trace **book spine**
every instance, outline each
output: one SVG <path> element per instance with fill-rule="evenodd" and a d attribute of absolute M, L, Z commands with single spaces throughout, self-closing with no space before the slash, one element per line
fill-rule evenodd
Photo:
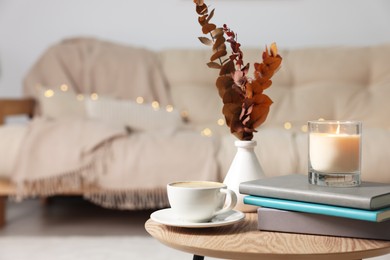
<path fill-rule="evenodd" d="M 258 208 L 258 229 L 264 231 L 274 231 L 292 233 L 335 236 L 370 239 L 390 240 L 390 221 L 380 222 L 368 222 L 360 220 L 349 219 L 329 216 L 280 210 L 265 208 Z"/>
<path fill-rule="evenodd" d="M 369 210 L 373 210 L 371 200 L 364 198 L 359 198 L 348 196 L 347 198 L 338 194 L 333 195 L 329 194 L 324 195 L 324 194 L 313 192 L 309 193 L 304 191 L 298 192 L 300 191 L 291 192 L 291 190 L 285 190 L 282 188 L 276 188 L 265 186 L 244 184 L 246 185 L 240 185 L 239 189 L 240 193 L 250 195 L 265 197 L 269 197 L 281 199 L 286 199 L 314 203 L 325 204 L 337 206 L 343 206 L 353 208 L 357 208 Z"/>
<path fill-rule="evenodd" d="M 310 203 L 297 201 L 285 200 L 255 196 L 248 195 L 244 197 L 244 203 L 247 204 L 266 207 L 271 208 L 296 211 L 310 213 L 326 215 L 340 217 L 356 219 L 375 222 L 377 221 L 377 211 L 369 211 L 365 210 L 334 206 L 319 204 Z"/>

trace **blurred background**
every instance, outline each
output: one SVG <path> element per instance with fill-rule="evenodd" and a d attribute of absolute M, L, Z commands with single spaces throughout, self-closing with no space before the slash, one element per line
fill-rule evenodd
<path fill-rule="evenodd" d="M 83 36 L 92 36 L 127 44 L 147 47 L 155 50 L 184 47 L 204 48 L 197 39 L 201 34 L 192 0 L 97 0 L 33 0 L 0 0 L 0 97 L 17 97 L 22 95 L 21 84 L 25 73 L 48 46 L 66 37 Z M 388 27 L 390 23 L 390 1 L 384 0 L 218 0 L 208 0 L 209 8 L 217 8 L 213 21 L 218 25 L 227 24 L 238 34 L 238 38 L 244 47 L 263 46 L 274 41 L 278 43 L 279 48 L 297 48 L 311 46 L 350 45 L 369 45 L 390 42 L 390 31 Z"/>

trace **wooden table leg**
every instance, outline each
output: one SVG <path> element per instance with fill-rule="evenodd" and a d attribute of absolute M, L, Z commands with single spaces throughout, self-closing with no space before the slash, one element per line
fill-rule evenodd
<path fill-rule="evenodd" d="M 194 255 L 193 258 L 193 260 L 204 260 L 204 256 Z"/>
<path fill-rule="evenodd" d="M 5 212 L 6 214 L 6 203 L 7 197 L 5 196 L 0 196 L 0 228 L 4 226 L 5 224 L 6 216 Z"/>

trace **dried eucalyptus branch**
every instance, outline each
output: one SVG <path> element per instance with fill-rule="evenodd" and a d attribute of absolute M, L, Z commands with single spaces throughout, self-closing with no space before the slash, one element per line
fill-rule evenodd
<path fill-rule="evenodd" d="M 256 130 L 267 118 L 272 101 L 263 91 L 271 86 L 272 82 L 271 79 L 274 74 L 279 68 L 282 60 L 281 56 L 277 52 L 277 48 L 275 43 L 271 43 L 270 50 L 266 47 L 262 55 L 263 63 L 254 63 L 254 78 L 248 77 L 249 63 L 244 66 L 243 53 L 241 50 L 241 44 L 237 42 L 237 36 L 225 23 L 222 27 L 218 27 L 210 21 L 214 15 L 215 8 L 209 14 L 207 5 L 201 0 L 194 0 L 196 7 L 196 11 L 199 16 L 198 21 L 202 28 L 202 33 L 211 37 L 199 37 L 199 40 L 204 44 L 212 47 L 213 53 L 207 65 L 208 67 L 220 70 L 216 83 L 217 88 L 224 105 L 222 110 L 227 124 L 234 135 L 241 140 L 252 140 L 253 134 Z M 228 42 L 232 51 L 230 57 L 223 59 L 227 54 L 225 42 Z M 224 37 L 226 33 L 227 39 Z"/>

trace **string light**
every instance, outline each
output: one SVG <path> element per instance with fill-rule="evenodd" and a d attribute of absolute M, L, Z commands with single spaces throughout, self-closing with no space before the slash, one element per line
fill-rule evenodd
<path fill-rule="evenodd" d="M 97 100 L 98 98 L 98 94 L 96 93 L 92 93 L 90 96 L 91 100 Z"/>
<path fill-rule="evenodd" d="M 210 128 L 206 128 L 201 131 L 201 135 L 207 137 L 211 137 L 212 136 L 212 132 Z"/>
<path fill-rule="evenodd" d="M 139 104 L 145 103 L 144 102 L 144 98 L 140 96 L 136 98 L 136 102 Z"/>
<path fill-rule="evenodd" d="M 66 84 L 62 84 L 60 87 L 61 91 L 65 92 L 68 91 L 68 86 Z"/>
<path fill-rule="evenodd" d="M 206 137 L 210 137 L 214 134 L 210 128 L 206 127 L 201 131 L 201 135 Z M 51 89 L 47 89 L 44 93 L 45 97 L 49 98 L 55 95 L 55 91 Z M 160 105 L 158 101 L 153 101 L 151 104 L 152 108 L 156 111 L 160 110 Z M 180 113 L 181 116 L 186 122 L 188 119 L 189 114 L 187 110 L 182 110 Z M 91 93 L 90 95 L 90 99 L 93 100 L 98 100 L 100 96 L 96 93 Z M 61 91 L 65 92 L 69 90 L 69 89 L 68 85 L 64 84 L 63 84 L 59 87 Z M 85 99 L 85 95 L 81 94 L 77 94 L 75 98 L 79 101 L 83 101 Z M 225 119 L 221 118 L 216 121 L 217 125 L 221 126 L 225 125 Z M 175 108 L 171 105 L 167 105 L 164 109 L 168 112 L 172 112 Z M 140 96 L 136 98 L 136 102 L 139 104 L 143 104 L 144 102 L 144 98 Z M 285 128 L 287 129 L 291 128 L 291 124 L 288 122 L 285 123 Z M 38 84 L 37 83 L 36 88 L 42 88 L 42 86 Z"/>
<path fill-rule="evenodd" d="M 44 96 L 48 98 L 52 97 L 53 95 L 54 97 L 54 91 L 52 89 L 48 89 L 44 92 Z"/>
<path fill-rule="evenodd" d="M 222 119 L 218 119 L 217 122 L 217 123 L 219 126 L 223 126 L 225 124 L 225 120 L 221 118 Z"/>
<path fill-rule="evenodd" d="M 156 111 L 159 110 L 160 106 L 158 102 L 157 101 L 153 101 L 151 104 L 153 109 Z"/>
<path fill-rule="evenodd" d="M 291 129 L 292 128 L 292 124 L 289 122 L 285 122 L 284 124 L 284 128 L 287 130 Z"/>
<path fill-rule="evenodd" d="M 168 112 L 172 112 L 173 110 L 173 106 L 171 105 L 167 105 L 166 108 L 167 113 Z"/>
<path fill-rule="evenodd" d="M 210 137 L 214 134 L 210 128 L 206 127 L 201 131 L 201 135 L 206 137 Z M 55 91 L 51 89 L 44 90 L 44 97 L 49 98 L 55 95 Z M 152 108 L 157 112 L 160 108 L 160 103 L 154 100 L 151 104 Z M 187 122 L 189 114 L 187 110 L 182 110 L 180 113 L 181 117 Z M 284 129 L 288 130 L 292 129 L 293 126 L 291 122 L 285 122 L 283 125 Z M 90 100 L 98 100 L 100 96 L 96 93 L 90 93 Z M 218 126 L 222 126 L 226 124 L 225 119 L 221 118 L 216 121 Z M 136 103 L 141 104 L 145 102 L 144 98 L 140 96 L 136 97 Z M 69 89 L 68 85 L 62 84 L 59 89 L 64 92 L 68 91 Z M 82 94 L 77 94 L 75 98 L 79 101 L 83 101 L 86 97 Z M 167 105 L 164 109 L 168 112 L 172 112 L 175 108 L 171 105 Z M 301 132 L 307 132 L 309 127 L 305 124 L 300 127 Z M 41 84 L 36 84 L 35 88 L 43 88 Z M 319 118 L 318 121 L 325 121 L 325 118 Z"/>

